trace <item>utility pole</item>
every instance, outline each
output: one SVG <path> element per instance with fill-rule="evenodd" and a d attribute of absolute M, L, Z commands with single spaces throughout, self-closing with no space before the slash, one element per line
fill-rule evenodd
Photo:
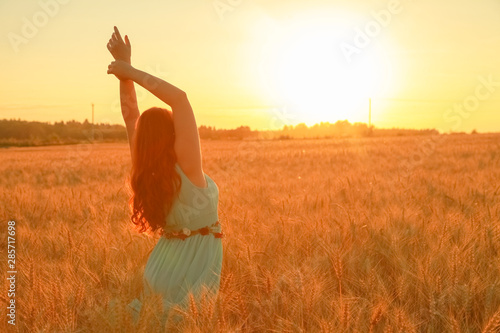
<path fill-rule="evenodd" d="M 368 125 L 370 129 L 371 125 L 371 114 L 372 108 L 371 104 L 372 106 L 371 98 L 369 98 L 369 121 Z"/>
<path fill-rule="evenodd" d="M 92 103 L 92 141 L 94 141 L 94 103 Z"/>

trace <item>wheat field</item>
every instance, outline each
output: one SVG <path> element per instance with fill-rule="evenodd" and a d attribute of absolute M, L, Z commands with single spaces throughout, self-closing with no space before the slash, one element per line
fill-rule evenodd
<path fill-rule="evenodd" d="M 7 221 L 16 220 L 17 325 L 9 325 L 6 320 L 7 280 L 2 277 L 2 314 L 0 331 L 38 332 L 208 332 L 499 332 L 500 325 L 500 135 L 478 134 L 422 137 L 362 138 L 267 141 L 202 141 L 204 171 L 215 180 L 220 190 L 219 217 L 225 235 L 223 239 L 224 255 L 220 290 L 216 299 L 192 300 L 188 308 L 175 310 L 182 320 L 169 320 L 164 327 L 159 319 L 159 298 L 152 297 L 147 301 L 138 324 L 131 320 L 125 305 L 141 291 L 144 266 L 156 240 L 132 231 L 127 203 L 128 195 L 125 183 L 131 161 L 127 143 L 0 149 L 1 261 L 4 271 L 7 264 Z"/>

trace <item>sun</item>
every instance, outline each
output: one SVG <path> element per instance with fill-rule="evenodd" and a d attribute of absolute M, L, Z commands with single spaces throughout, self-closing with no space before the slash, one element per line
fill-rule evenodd
<path fill-rule="evenodd" d="M 339 46 L 343 42 L 352 40 L 354 34 L 346 28 L 345 13 L 339 21 L 331 18 L 324 20 L 315 18 L 299 19 L 281 27 L 268 36 L 268 40 L 261 54 L 261 78 L 268 94 L 281 101 L 296 117 L 295 122 L 304 122 L 309 125 L 321 122 L 343 120 L 368 122 L 368 99 L 377 95 L 387 86 L 390 75 L 391 67 L 380 48 L 373 46 L 363 49 L 349 62 Z"/>

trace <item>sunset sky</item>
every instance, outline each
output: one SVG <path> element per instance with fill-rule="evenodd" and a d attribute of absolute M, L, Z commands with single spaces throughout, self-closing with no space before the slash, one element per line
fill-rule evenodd
<path fill-rule="evenodd" d="M 368 122 L 368 98 L 372 98 L 372 122 L 376 127 L 435 128 L 445 131 L 500 131 L 500 0 L 403 0 L 399 1 L 325 0 L 296 1 L 268 0 L 97 1 L 57 0 L 28 1 L 0 0 L 0 59 L 3 79 L 0 83 L 0 118 L 17 118 L 50 122 L 91 119 L 91 104 L 95 103 L 95 122 L 122 123 L 119 107 L 118 80 L 105 72 L 113 59 L 105 47 L 115 24 L 132 42 L 132 66 L 158 76 L 186 91 L 196 114 L 198 124 L 232 129 L 243 124 L 255 129 L 275 129 L 304 122 L 309 125 L 323 121 L 333 122 L 346 119 L 352 122 Z M 141 111 L 153 106 L 165 106 L 161 101 L 139 88 L 138 98 Z"/>

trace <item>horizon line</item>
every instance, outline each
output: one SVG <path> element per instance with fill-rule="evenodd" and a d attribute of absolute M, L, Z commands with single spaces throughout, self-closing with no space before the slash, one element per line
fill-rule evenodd
<path fill-rule="evenodd" d="M 301 124 L 305 125 L 308 129 L 314 127 L 315 125 L 328 124 L 334 125 L 338 122 L 346 122 L 352 125 L 359 124 L 363 124 L 370 128 L 381 130 L 396 130 L 419 131 L 429 131 L 436 130 L 439 134 L 446 133 L 468 133 L 465 131 L 454 131 L 450 130 L 442 132 L 435 128 L 423 128 L 391 127 L 378 127 L 372 123 L 371 126 L 364 122 L 351 122 L 346 119 L 340 119 L 335 122 L 323 121 L 309 126 L 303 122 L 294 125 L 290 124 L 284 124 L 282 128 L 276 129 L 253 129 L 247 125 L 242 125 L 232 128 L 219 128 L 215 126 L 205 125 L 203 124 L 197 125 L 198 129 L 202 126 L 212 128 L 212 127 L 216 130 L 235 130 L 242 127 L 248 127 L 252 131 L 262 132 L 271 131 L 282 131 L 285 126 L 290 126 L 293 128 Z M 48 121 L 31 120 L 18 118 L 1 118 L 0 121 L 21 121 L 54 125 L 59 122 L 67 123 L 70 122 L 77 122 L 82 124 L 86 121 L 91 124 L 93 124 L 86 117 L 84 121 L 79 121 L 74 119 L 70 120 L 61 120 L 52 122 Z M 473 128 L 470 132 L 474 132 L 484 134 L 493 134 L 500 133 L 500 129 L 497 131 L 481 131 Z M 125 125 L 118 123 L 96 123 L 93 125 L 117 125 L 125 128 Z"/>

